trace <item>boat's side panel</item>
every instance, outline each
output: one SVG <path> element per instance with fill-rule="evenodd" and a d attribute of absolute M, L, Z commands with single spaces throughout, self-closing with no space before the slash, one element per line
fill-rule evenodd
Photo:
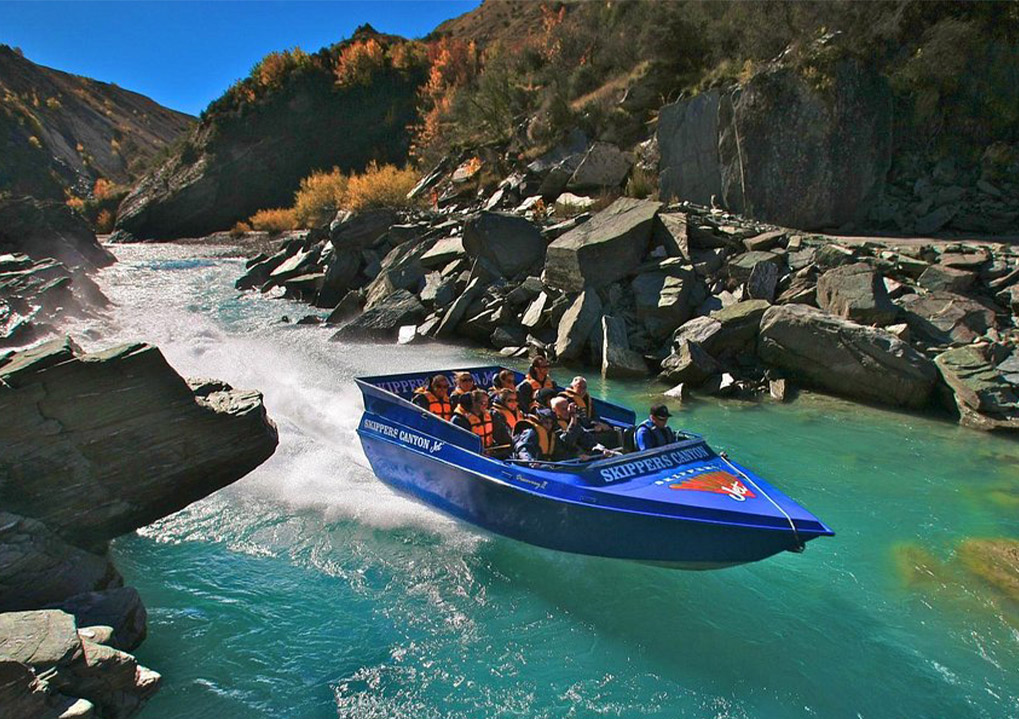
<path fill-rule="evenodd" d="M 448 513 L 489 530 L 530 543 L 564 551 L 686 566 L 693 568 L 708 568 L 756 561 L 796 546 L 796 540 L 788 530 L 744 527 L 618 511 L 595 504 L 567 503 L 527 489 L 528 476 L 492 460 L 491 475 L 465 468 L 477 465 L 478 457 L 450 444 L 433 450 L 423 438 L 382 436 L 367 429 L 363 421 L 359 433 L 367 456 L 377 476 L 401 491 L 407 492 Z"/>

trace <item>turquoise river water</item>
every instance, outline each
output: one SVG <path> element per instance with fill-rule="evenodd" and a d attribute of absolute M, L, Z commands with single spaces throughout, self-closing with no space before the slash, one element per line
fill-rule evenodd
<path fill-rule="evenodd" d="M 955 553 L 967 537 L 1019 537 L 1019 444 L 930 419 L 805 395 L 790 405 L 702 401 L 683 407 L 677 420 L 761 473 L 832 526 L 838 536 L 813 541 L 802 555 L 786 554 L 749 566 L 710 572 L 685 572 L 548 551 L 479 532 L 391 492 L 373 477 L 354 432 L 362 407 L 353 376 L 492 361 L 492 354 L 441 345 L 346 345 L 327 342 L 329 330 L 281 323 L 280 316 L 300 317 L 308 308 L 232 290 L 243 264 L 229 250 L 165 245 L 113 247 L 121 261 L 101 275 L 101 283 L 116 305 L 105 322 L 76 328 L 76 337 L 89 348 L 139 338 L 158 344 L 178 371 L 260 389 L 281 433 L 274 458 L 234 486 L 113 544 L 116 563 L 149 607 L 149 636 L 137 656 L 164 675 L 164 687 L 143 712 L 142 719 L 538 717 L 894 718 L 1019 717 L 1019 612 L 961 569 Z M 645 408 L 663 388 L 652 382 L 596 382 L 591 390 L 618 401 Z"/>

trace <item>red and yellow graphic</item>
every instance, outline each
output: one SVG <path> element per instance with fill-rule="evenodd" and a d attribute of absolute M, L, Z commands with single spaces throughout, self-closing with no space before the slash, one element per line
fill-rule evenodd
<path fill-rule="evenodd" d="M 715 470 L 693 476 L 680 482 L 670 484 L 668 488 L 676 490 L 684 490 L 701 491 L 728 495 L 732 499 L 743 502 L 747 498 L 755 498 L 755 494 L 735 476 L 726 471 Z"/>

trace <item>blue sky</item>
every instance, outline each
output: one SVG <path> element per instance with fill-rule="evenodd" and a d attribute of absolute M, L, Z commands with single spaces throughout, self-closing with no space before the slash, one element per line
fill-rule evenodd
<path fill-rule="evenodd" d="M 259 2 L 190 0 L 75 2 L 0 0 L 0 43 L 20 47 L 32 62 L 108 82 L 145 94 L 163 105 L 195 115 L 236 80 L 246 76 L 253 65 L 269 51 L 298 46 L 310 52 L 350 36 L 356 27 L 367 22 L 380 31 L 416 38 L 428 33 L 440 22 L 478 7 L 480 0 L 385 1 L 267 1 Z"/>

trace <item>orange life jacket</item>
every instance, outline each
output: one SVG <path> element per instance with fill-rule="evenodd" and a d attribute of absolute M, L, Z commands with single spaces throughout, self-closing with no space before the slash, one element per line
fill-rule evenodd
<path fill-rule="evenodd" d="M 419 388 L 416 393 L 423 395 L 428 402 L 428 411 L 439 416 L 443 419 L 448 421 L 452 419 L 453 410 L 451 402 L 449 398 L 443 399 L 439 399 L 436 395 L 426 388 Z"/>
<path fill-rule="evenodd" d="M 467 418 L 470 423 L 472 432 L 481 437 L 483 448 L 488 448 L 494 445 L 493 428 L 493 424 L 491 414 L 486 410 L 481 418 L 465 411 L 462 406 L 458 405 L 455 412 Z"/>
<path fill-rule="evenodd" d="M 498 404 L 493 407 L 504 417 L 511 434 L 514 432 L 516 425 L 523 417 L 519 410 L 513 411 L 506 407 Z"/>
<path fill-rule="evenodd" d="M 529 374 L 524 378 L 530 385 L 535 396 L 540 389 L 549 388 L 549 389 L 554 388 L 554 383 L 552 380 L 550 375 L 546 375 L 545 381 L 540 381 Z"/>

